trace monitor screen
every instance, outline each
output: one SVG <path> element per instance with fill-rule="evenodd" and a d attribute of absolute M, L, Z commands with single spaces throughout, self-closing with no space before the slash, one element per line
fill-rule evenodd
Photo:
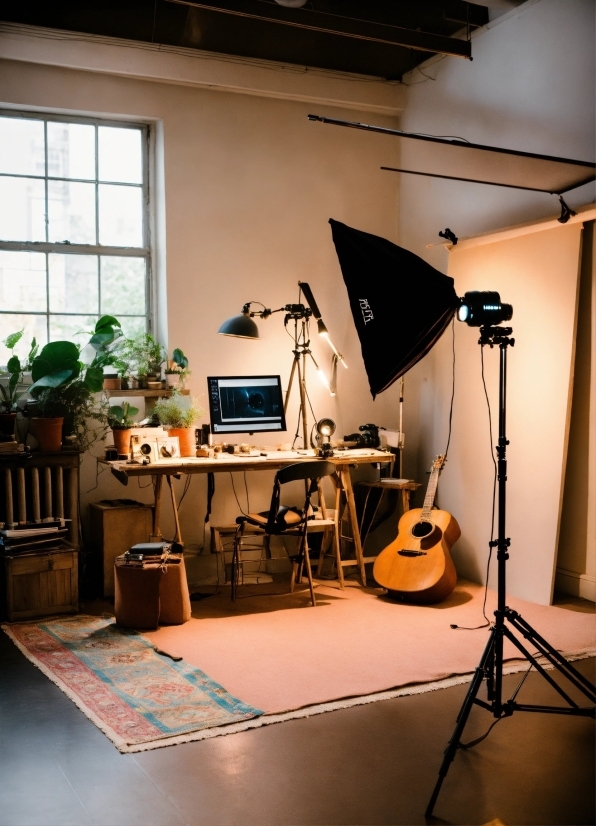
<path fill-rule="evenodd" d="M 211 433 L 216 434 L 286 431 L 286 427 L 280 376 L 249 376 L 247 377 L 208 377 L 208 390 L 211 420 Z"/>

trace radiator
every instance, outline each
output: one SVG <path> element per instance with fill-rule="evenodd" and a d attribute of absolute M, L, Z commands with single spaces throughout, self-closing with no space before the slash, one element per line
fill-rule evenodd
<path fill-rule="evenodd" d="M 46 521 L 65 520 L 68 531 L 67 540 L 74 546 L 79 546 L 79 454 L 57 454 L 53 456 L 46 454 L 35 454 L 28 458 L 0 458 L 0 520 L 9 528 L 26 524 L 39 525 Z"/>

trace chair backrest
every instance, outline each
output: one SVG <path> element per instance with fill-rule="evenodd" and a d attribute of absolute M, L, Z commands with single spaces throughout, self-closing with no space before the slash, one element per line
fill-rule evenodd
<path fill-rule="evenodd" d="M 285 484 L 292 481 L 301 480 L 312 480 L 331 475 L 335 472 L 335 466 L 332 462 L 317 460 L 319 461 L 302 462 L 290 465 L 278 471 L 276 475 L 276 479 L 281 484 Z"/>
<path fill-rule="evenodd" d="M 283 533 L 287 528 L 284 517 L 284 512 L 288 508 L 280 508 L 280 491 L 281 485 L 298 480 L 309 480 L 310 484 L 307 488 L 306 497 L 300 521 L 291 526 L 295 528 L 306 523 L 311 495 L 316 489 L 316 483 L 318 479 L 330 475 L 335 472 L 335 466 L 332 462 L 318 460 L 309 462 L 302 462 L 290 465 L 278 471 L 275 477 L 270 508 L 267 521 L 266 532 L 271 533 Z"/>

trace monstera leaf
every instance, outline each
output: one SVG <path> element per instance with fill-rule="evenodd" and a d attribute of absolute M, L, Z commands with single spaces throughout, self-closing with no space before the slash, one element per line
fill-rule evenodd
<path fill-rule="evenodd" d="M 90 340 L 89 344 L 96 350 L 100 350 L 110 344 L 123 335 L 120 322 L 114 316 L 106 315 L 100 318 L 96 324 L 93 335 Z"/>
<path fill-rule="evenodd" d="M 74 380 L 79 376 L 81 368 L 79 360 L 79 348 L 71 342 L 63 341 L 55 341 L 44 346 L 38 356 L 33 359 L 32 366 L 32 377 L 34 382 L 30 389 L 43 388 L 55 388 Z"/>

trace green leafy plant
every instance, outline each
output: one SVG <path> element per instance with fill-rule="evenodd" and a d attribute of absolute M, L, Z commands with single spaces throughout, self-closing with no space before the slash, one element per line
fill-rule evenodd
<path fill-rule="evenodd" d="M 65 341 L 50 342 L 32 359 L 31 368 L 33 383 L 29 390 L 34 400 L 33 414 L 43 418 L 64 417 L 63 436 L 81 450 L 85 450 L 105 432 L 108 420 L 107 400 L 102 396 L 98 401 L 94 395 L 103 389 L 103 368 L 112 365 L 115 359 L 114 351 L 115 345 L 122 334 L 120 322 L 112 316 L 103 316 L 96 324 L 88 344 L 83 348 L 71 342 Z M 92 428 L 89 420 L 94 420 L 99 424 Z"/>
<path fill-rule="evenodd" d="M 133 339 L 124 340 L 116 352 L 117 359 L 134 367 L 134 372 L 139 376 L 145 376 L 149 374 L 159 374 L 163 363 L 167 358 L 167 350 L 149 333 L 143 333 Z"/>
<path fill-rule="evenodd" d="M 188 368 L 189 363 L 187 358 L 181 349 L 177 348 L 173 350 L 172 359 L 168 361 L 165 371 L 165 375 L 178 375 L 182 382 L 191 372 Z"/>
<path fill-rule="evenodd" d="M 127 402 L 123 402 L 122 405 L 114 405 L 109 407 L 107 421 L 109 426 L 113 429 L 126 429 L 132 427 L 134 424 L 133 418 L 140 410 Z"/>
<path fill-rule="evenodd" d="M 177 428 L 181 428 L 192 427 L 196 420 L 205 414 L 205 410 L 199 404 L 197 399 L 183 395 L 174 391 L 170 398 L 161 398 L 157 400 L 154 408 L 154 412 L 162 425 Z"/>
<path fill-rule="evenodd" d="M 6 384 L 0 384 L 0 410 L 5 413 L 14 412 L 17 408 L 17 401 L 28 392 L 26 388 L 19 390 L 19 385 L 22 385 L 24 373 L 31 369 L 31 363 L 36 356 L 39 348 L 35 338 L 33 338 L 28 356 L 23 363 L 14 353 L 14 349 L 23 336 L 23 329 L 8 336 L 3 343 L 11 353 L 6 371 L 1 374 L 9 377 Z"/>

